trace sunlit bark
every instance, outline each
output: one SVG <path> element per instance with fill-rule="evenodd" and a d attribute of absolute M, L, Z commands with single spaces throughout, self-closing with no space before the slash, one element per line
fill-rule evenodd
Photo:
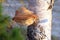
<path fill-rule="evenodd" d="M 39 18 L 38 22 L 36 26 L 32 25 L 29 26 L 27 32 L 27 36 L 28 38 L 26 39 L 31 40 L 51 40 L 51 26 L 52 22 L 51 24 L 52 20 L 52 8 L 54 1 L 55 0 L 29 0 L 29 7 L 28 8 L 32 11 L 36 13 L 36 14 Z"/>

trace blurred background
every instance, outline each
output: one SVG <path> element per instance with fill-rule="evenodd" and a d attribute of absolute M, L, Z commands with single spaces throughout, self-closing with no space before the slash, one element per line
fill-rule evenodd
<path fill-rule="evenodd" d="M 55 40 L 60 40 L 60 34 L 59 36 L 60 32 L 60 0 L 55 0 L 54 7 L 53 6 L 52 18 L 53 16 L 52 20 L 53 18 L 52 25 L 52 35 L 56 36 L 58 38 Z"/>
<path fill-rule="evenodd" d="M 52 40 L 60 40 L 60 34 L 59 36 L 60 32 L 60 0 L 55 0 L 54 7 L 53 6 L 52 18 L 53 16 L 52 20 L 53 18 L 52 23 Z M 7 14 L 8 15 L 12 18 L 15 16 L 15 12 L 18 8 L 19 7 L 24 6 L 28 7 L 28 1 L 26 0 L 22 1 L 24 0 L 2 0 L 2 4 L 4 11 L 3 9 L 3 14 Z"/>

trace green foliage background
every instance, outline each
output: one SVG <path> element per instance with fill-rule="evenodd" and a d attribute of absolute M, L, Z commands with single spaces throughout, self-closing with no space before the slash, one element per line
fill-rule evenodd
<path fill-rule="evenodd" d="M 16 27 L 12 28 L 14 29 L 9 29 L 7 28 L 9 24 L 10 21 L 11 23 L 11 18 L 7 15 L 2 15 L 3 10 L 2 3 L 0 3 L 0 40 L 25 40 L 25 36 L 21 33 L 21 29 Z"/>

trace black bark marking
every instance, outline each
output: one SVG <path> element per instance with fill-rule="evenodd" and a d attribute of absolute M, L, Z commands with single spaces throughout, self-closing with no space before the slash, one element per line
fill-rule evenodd
<path fill-rule="evenodd" d="M 44 27 L 40 25 L 38 26 L 40 29 L 40 33 L 42 37 L 41 36 L 41 40 L 43 40 L 46 36 L 45 37 L 45 32 L 43 28 Z"/>
<path fill-rule="evenodd" d="M 51 0 L 50 5 L 48 4 L 49 5 L 48 9 L 52 9 L 53 8 L 54 0 Z"/>
<path fill-rule="evenodd" d="M 49 5 L 48 9 L 52 9 L 52 5 Z"/>
<path fill-rule="evenodd" d="M 27 28 L 27 38 L 28 40 L 43 40 L 46 36 L 45 36 L 45 32 L 42 26 L 39 25 L 38 27 L 36 27 L 36 25 L 33 24 L 29 26 L 28 26 L 28 28 Z M 37 30 L 40 29 L 39 31 Z M 37 28 L 39 28 L 37 29 Z M 38 35 L 38 37 L 37 36 Z M 38 33 L 38 34 L 37 34 Z"/>
<path fill-rule="evenodd" d="M 27 36 L 28 40 L 38 40 L 35 38 L 36 34 L 35 30 L 36 30 L 35 26 L 33 24 L 29 26 L 28 25 L 27 32 Z"/>

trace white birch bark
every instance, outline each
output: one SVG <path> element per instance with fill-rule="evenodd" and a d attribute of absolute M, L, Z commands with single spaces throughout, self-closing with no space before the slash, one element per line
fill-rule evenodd
<path fill-rule="evenodd" d="M 51 40 L 51 30 L 52 18 L 52 8 L 54 1 L 55 0 L 29 0 L 29 8 L 32 12 L 33 11 L 38 15 L 39 19 L 38 23 L 36 27 L 37 31 L 36 32 L 36 36 L 33 36 L 37 39 L 28 39 L 31 40 Z M 40 26 L 39 27 L 39 25 L 40 25 Z M 40 32 L 41 32 L 41 33 L 40 34 Z"/>

